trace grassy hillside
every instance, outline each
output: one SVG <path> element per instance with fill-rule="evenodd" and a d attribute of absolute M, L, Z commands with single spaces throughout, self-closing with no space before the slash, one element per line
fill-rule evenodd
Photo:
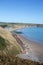
<path fill-rule="evenodd" d="M 1 50 L 5 49 L 6 45 L 5 41 L 0 35 L 0 50 Z"/>
<path fill-rule="evenodd" d="M 20 47 L 13 36 L 12 35 L 9 31 L 5 30 L 4 29 L 0 27 L 0 65 L 43 65 L 43 63 L 40 64 L 40 63 L 29 60 L 23 59 L 16 57 L 14 56 L 20 53 L 21 52 L 21 48 Z"/>
<path fill-rule="evenodd" d="M 4 29 L 0 27 L 0 55 L 3 51 L 3 55 L 4 54 L 8 55 L 7 54 L 11 55 L 15 55 L 20 53 L 21 52 L 21 48 L 20 47 L 13 36 L 12 35 L 9 31 L 5 30 Z"/>

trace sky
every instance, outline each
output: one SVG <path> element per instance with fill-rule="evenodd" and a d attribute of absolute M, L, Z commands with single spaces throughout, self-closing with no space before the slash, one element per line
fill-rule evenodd
<path fill-rule="evenodd" d="M 43 0 L 0 0 L 0 22 L 8 22 L 21 23 L 38 23 L 43 24 Z"/>

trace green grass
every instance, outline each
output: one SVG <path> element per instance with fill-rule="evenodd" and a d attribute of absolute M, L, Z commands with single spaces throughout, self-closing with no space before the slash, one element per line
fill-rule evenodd
<path fill-rule="evenodd" d="M 14 46 L 13 46 L 11 50 L 8 52 L 12 55 L 16 55 L 20 53 L 20 50 Z"/>
<path fill-rule="evenodd" d="M 0 50 L 4 50 L 6 46 L 5 40 L 1 37 L 0 38 Z"/>
<path fill-rule="evenodd" d="M 16 46 L 16 42 L 13 47 L 13 44 L 11 50 L 9 46 L 9 51 L 7 47 L 7 45 L 11 42 L 5 42 L 5 39 L 1 37 L 0 38 L 0 50 L 2 51 L 6 49 L 4 48 L 7 48 L 5 52 L 9 52 L 7 53 L 10 54 L 12 57 L 12 55 L 16 55 L 20 53 L 21 51 L 20 47 L 17 45 Z"/>

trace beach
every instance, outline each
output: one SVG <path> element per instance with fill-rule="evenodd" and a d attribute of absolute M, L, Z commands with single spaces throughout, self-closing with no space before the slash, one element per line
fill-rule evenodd
<path fill-rule="evenodd" d="M 22 53 L 17 55 L 20 57 L 20 58 L 32 60 L 38 62 L 43 62 L 43 45 L 41 44 L 39 44 L 35 42 L 33 42 L 27 39 L 23 36 L 22 35 L 13 33 L 14 36 L 17 41 L 19 44 L 19 46 L 20 44 L 23 49 Z M 17 37 L 15 37 L 15 36 L 16 36 Z"/>

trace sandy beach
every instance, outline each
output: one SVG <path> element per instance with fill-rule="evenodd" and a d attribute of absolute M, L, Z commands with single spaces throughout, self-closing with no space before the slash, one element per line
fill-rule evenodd
<path fill-rule="evenodd" d="M 17 55 L 19 56 L 19 57 L 24 59 L 28 59 L 38 62 L 43 62 L 43 45 L 35 42 L 33 42 L 27 39 L 21 35 L 19 34 L 17 34 L 14 36 L 19 44 L 20 44 L 23 49 L 23 50 L 22 54 Z M 16 36 L 17 37 L 15 37 L 15 36 Z"/>

